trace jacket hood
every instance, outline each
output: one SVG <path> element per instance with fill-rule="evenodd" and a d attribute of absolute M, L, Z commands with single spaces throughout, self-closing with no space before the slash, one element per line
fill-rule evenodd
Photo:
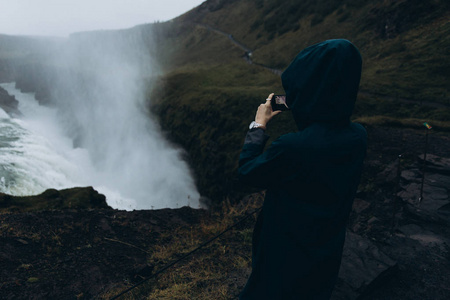
<path fill-rule="evenodd" d="M 335 40 L 329 40 L 311 46 L 301 51 L 284 72 L 281 77 L 286 94 L 287 105 L 291 108 L 293 115 L 299 129 L 310 123 L 317 121 L 328 122 L 348 122 L 352 113 L 356 99 L 360 81 L 362 61 L 359 51 L 352 43 L 346 40 L 339 39 Z"/>

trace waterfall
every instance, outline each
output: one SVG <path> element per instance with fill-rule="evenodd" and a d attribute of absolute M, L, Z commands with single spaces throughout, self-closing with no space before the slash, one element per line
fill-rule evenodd
<path fill-rule="evenodd" d="M 22 111 L 23 98 L 31 95 L 15 92 L 21 110 L 24 115 L 13 121 L 27 123 L 34 122 L 29 129 L 34 138 L 40 137 L 55 150 L 54 156 L 59 155 L 67 162 L 65 166 L 55 164 L 55 170 L 46 172 L 55 174 L 61 171 L 68 181 L 77 185 L 91 185 L 106 196 L 108 204 L 114 208 L 127 209 L 174 208 L 188 205 L 195 208 L 199 207 L 199 195 L 187 163 L 182 159 L 183 151 L 165 140 L 158 125 L 148 110 L 147 96 L 151 82 L 150 78 L 157 74 L 158 66 L 150 55 L 149 46 L 150 40 L 140 32 L 124 31 L 116 33 L 111 32 L 75 34 L 61 48 L 45 57 L 43 64 L 50 67 L 50 71 L 41 73 L 46 77 L 50 100 L 49 107 L 41 107 L 33 111 Z M 66 187 L 68 182 L 54 186 L 51 180 L 38 189 Z M 6 87 L 13 93 L 12 86 Z M 32 157 L 38 162 L 40 157 Z M 38 113 L 39 109 L 48 111 Z M 15 187 L 16 192 L 21 187 Z M 29 155 L 24 151 L 23 156 Z"/>

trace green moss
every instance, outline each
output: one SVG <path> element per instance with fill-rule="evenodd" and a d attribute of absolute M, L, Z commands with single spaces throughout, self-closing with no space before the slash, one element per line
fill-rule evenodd
<path fill-rule="evenodd" d="M 27 282 L 30 283 L 35 283 L 39 281 L 39 278 L 35 277 L 32 277 L 28 278 Z"/>

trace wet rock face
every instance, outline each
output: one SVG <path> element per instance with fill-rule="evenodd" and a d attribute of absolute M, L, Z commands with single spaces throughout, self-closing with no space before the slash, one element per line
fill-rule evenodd
<path fill-rule="evenodd" d="M 45 105 L 51 103 L 51 93 L 50 91 L 52 87 L 54 82 L 58 79 L 58 74 L 56 69 L 48 66 L 37 64 L 30 64 L 32 65 L 27 65 L 17 68 L 15 78 L 16 88 L 25 93 L 35 93 L 35 97 L 37 101 L 41 104 Z"/>
<path fill-rule="evenodd" d="M 7 91 L 0 87 L 0 108 L 2 108 L 6 113 L 19 115 L 20 113 L 18 109 L 18 102 L 15 98 L 15 97 L 8 94 Z"/>

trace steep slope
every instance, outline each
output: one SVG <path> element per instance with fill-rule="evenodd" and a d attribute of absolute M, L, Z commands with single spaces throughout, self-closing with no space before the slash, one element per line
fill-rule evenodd
<path fill-rule="evenodd" d="M 448 21 L 450 14 L 450 6 L 447 1 L 426 0 L 382 1 L 357 1 L 353 0 L 339 1 L 326 0 L 314 1 L 295 1 L 259 0 L 261 1 L 207 1 L 197 8 L 175 20 L 175 22 L 191 22 L 195 24 L 206 24 L 229 33 L 254 50 L 253 57 L 255 62 L 283 69 L 300 50 L 310 45 L 326 39 L 345 38 L 355 43 L 361 51 L 365 62 L 362 84 L 363 89 L 386 94 L 398 93 L 400 97 L 444 102 L 448 100 L 448 90 L 446 90 L 446 77 L 449 67 L 448 52 L 450 42 L 448 38 L 450 27 Z"/>
<path fill-rule="evenodd" d="M 421 125 L 420 118 L 435 121 L 446 121 L 450 118 L 448 80 L 450 65 L 449 55 L 450 41 L 449 4 L 444 1 L 356 1 L 352 0 L 342 1 L 321 0 L 317 1 L 279 1 L 275 0 L 257 1 L 230 1 L 210 0 L 170 22 L 152 25 L 158 34 L 158 52 L 165 71 L 156 90 L 149 97 L 155 112 L 160 116 L 162 125 L 175 141 L 187 149 L 202 193 L 218 200 L 231 196 L 236 190 L 232 183 L 238 155 L 247 124 L 252 120 L 257 106 L 270 92 L 283 93 L 278 75 L 272 73 L 261 66 L 283 70 L 300 50 L 309 45 L 326 39 L 343 38 L 351 40 L 361 51 L 364 61 L 361 91 L 355 113 L 360 121 L 406 125 L 415 127 Z M 273 136 L 295 129 L 289 118 L 289 114 L 284 114 L 271 126 L 269 132 Z M 446 127 L 446 123 L 439 123 L 440 127 Z M 432 106 L 421 106 L 425 102 Z M 248 64 L 250 58 L 254 64 Z"/>

